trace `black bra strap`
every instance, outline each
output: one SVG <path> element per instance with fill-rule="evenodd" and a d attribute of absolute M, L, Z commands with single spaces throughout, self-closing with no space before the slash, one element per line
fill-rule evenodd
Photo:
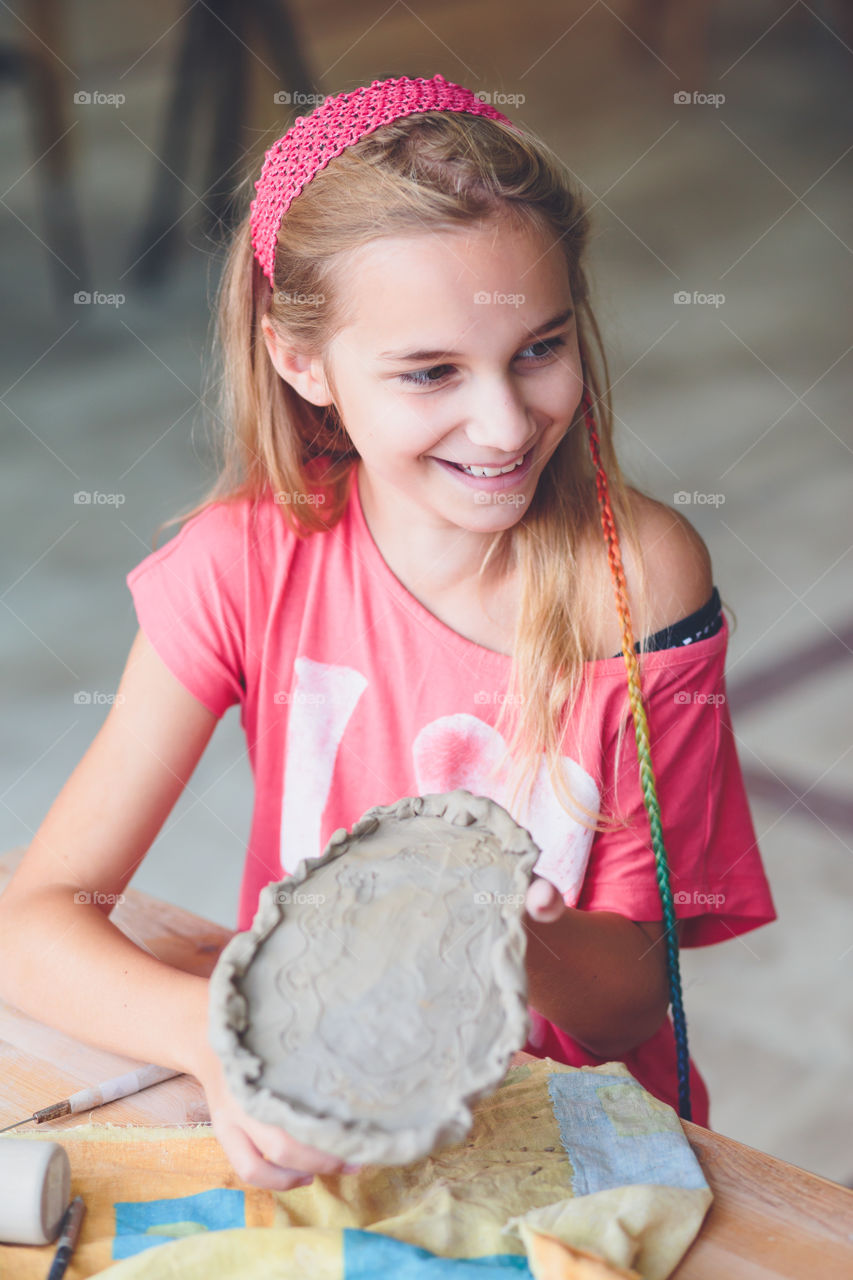
<path fill-rule="evenodd" d="M 642 651 L 646 652 L 688 645 L 716 634 L 722 627 L 722 605 L 718 590 L 715 586 L 709 599 L 701 608 L 672 625 L 657 632 L 642 642 Z M 641 642 L 637 641 L 634 647 L 636 653 L 641 652 Z M 622 656 L 618 652 L 614 657 Z"/>

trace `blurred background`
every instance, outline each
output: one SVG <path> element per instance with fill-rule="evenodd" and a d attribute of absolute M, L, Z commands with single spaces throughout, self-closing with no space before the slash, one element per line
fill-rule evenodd
<path fill-rule="evenodd" d="M 613 373 L 618 445 L 631 480 L 664 502 L 681 505 L 710 548 L 716 585 L 737 619 L 729 650 L 728 693 L 759 842 L 781 919 L 723 945 L 682 954 L 691 1047 L 711 1089 L 713 1128 L 848 1185 L 853 1179 L 853 923 L 851 480 L 851 218 L 853 19 L 844 1 L 633 0 L 541 0 L 496 10 L 491 0 L 240 0 L 130 5 L 20 1 L 0 7 L 0 257 L 2 261 L 0 637 L 5 731 L 0 744 L 0 850 L 25 846 L 106 716 L 137 625 L 124 575 L 149 552 L 157 524 L 198 500 L 212 478 L 205 410 L 199 398 L 229 195 L 300 112 L 298 93 L 336 93 L 387 75 L 442 75 L 470 86 L 545 139 L 569 166 L 594 215 L 593 279 Z M 237 709 L 231 708 L 133 884 L 232 927 L 252 807 L 252 784 Z"/>

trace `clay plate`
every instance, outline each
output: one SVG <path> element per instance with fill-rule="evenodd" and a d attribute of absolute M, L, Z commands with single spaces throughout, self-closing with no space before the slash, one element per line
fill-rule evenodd
<path fill-rule="evenodd" d="M 225 948 L 210 980 L 210 1041 L 222 1062 L 230 1089 L 248 1114 L 283 1128 L 294 1138 L 348 1160 L 403 1165 L 463 1139 L 471 1125 L 471 1105 L 502 1082 L 512 1054 L 525 1043 L 529 1030 L 525 966 L 524 896 L 541 849 L 499 804 L 461 789 L 370 808 L 348 833 L 343 827 L 333 834 L 321 858 L 303 860 L 292 876 L 264 888 L 251 930 L 236 935 Z"/>

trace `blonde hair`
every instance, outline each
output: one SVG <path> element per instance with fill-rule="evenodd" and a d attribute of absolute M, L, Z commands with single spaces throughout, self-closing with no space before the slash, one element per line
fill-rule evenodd
<path fill-rule="evenodd" d="M 615 455 L 607 362 L 582 263 L 590 235 L 588 217 L 559 158 L 540 140 L 485 117 L 434 112 L 403 117 L 358 140 L 313 177 L 284 217 L 277 241 L 274 290 L 253 257 L 248 216 L 237 226 L 226 260 L 217 300 L 216 343 L 220 416 L 224 425 L 219 479 L 199 504 L 166 524 L 187 520 L 213 502 L 260 499 L 267 491 L 303 496 L 279 509 L 299 537 L 333 528 L 345 510 L 356 452 L 334 405 L 319 407 L 306 401 L 272 368 L 260 322 L 267 314 L 279 335 L 310 356 L 320 356 L 347 319 L 344 263 L 349 253 L 380 236 L 433 232 L 504 217 L 552 236 L 565 254 L 586 384 L 591 393 L 611 504 L 622 538 L 638 544 L 628 489 Z M 514 771 L 513 804 L 525 773 L 528 798 L 544 754 L 551 782 L 563 806 L 583 825 L 605 830 L 611 823 L 573 796 L 565 775 L 561 748 L 570 714 L 589 699 L 586 663 L 601 650 L 603 618 L 616 615 L 586 429 L 580 408 L 540 478 L 533 500 L 515 525 L 492 536 L 479 573 L 518 570 L 520 591 L 509 688 L 498 718 L 498 727 L 515 717 L 507 754 Z M 318 506 L 304 498 L 318 489 L 312 461 L 322 456 L 329 460 L 322 482 L 326 504 Z M 640 623 L 645 622 L 646 594 L 641 555 L 634 562 Z M 630 718 L 627 697 L 617 741 L 617 754 Z"/>

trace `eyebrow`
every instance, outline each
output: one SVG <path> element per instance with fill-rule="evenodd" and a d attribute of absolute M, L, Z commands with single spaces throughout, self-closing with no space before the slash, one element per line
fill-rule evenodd
<path fill-rule="evenodd" d="M 419 350 L 410 352 L 396 351 L 386 351 L 379 353 L 378 358 L 382 360 L 406 362 L 440 360 L 457 357 L 460 353 L 440 349 L 438 350 Z M 567 308 L 529 332 L 528 337 L 532 339 L 552 330 L 568 321 L 574 314 L 573 308 Z"/>

